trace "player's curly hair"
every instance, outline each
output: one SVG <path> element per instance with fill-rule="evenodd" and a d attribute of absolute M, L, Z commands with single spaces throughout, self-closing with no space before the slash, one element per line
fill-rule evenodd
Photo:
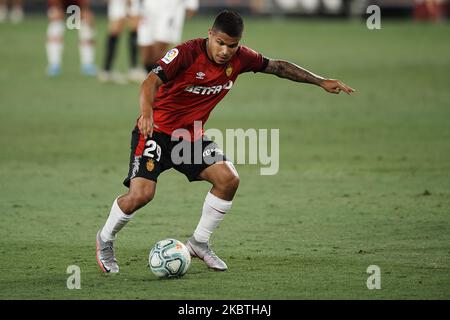
<path fill-rule="evenodd" d="M 213 31 L 225 33 L 231 37 L 241 37 L 244 29 L 244 25 L 243 20 L 241 16 L 237 11 L 231 10 L 222 10 L 216 17 L 212 29 Z"/>

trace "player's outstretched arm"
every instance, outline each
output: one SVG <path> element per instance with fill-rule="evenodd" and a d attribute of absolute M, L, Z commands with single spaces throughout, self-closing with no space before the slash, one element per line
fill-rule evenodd
<path fill-rule="evenodd" d="M 141 86 L 140 97 L 140 108 L 141 114 L 138 121 L 138 127 L 142 135 L 147 136 L 151 136 L 153 132 L 153 106 L 154 98 L 158 89 L 163 83 L 161 79 L 154 73 L 150 72 L 147 77 L 143 82 Z"/>
<path fill-rule="evenodd" d="M 276 75 L 281 78 L 285 78 L 293 81 L 313 84 L 321 87 L 325 90 L 330 93 L 338 94 L 342 91 L 349 94 L 355 91 L 355 90 L 343 83 L 338 80 L 332 79 L 327 79 L 317 75 L 290 62 L 285 61 L 281 60 L 274 60 L 270 59 L 266 69 L 262 72 Z"/>

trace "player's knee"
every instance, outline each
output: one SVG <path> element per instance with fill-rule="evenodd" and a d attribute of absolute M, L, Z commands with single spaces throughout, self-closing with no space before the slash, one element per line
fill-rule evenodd
<path fill-rule="evenodd" d="M 148 203 L 153 199 L 154 195 L 154 193 L 150 191 L 144 191 L 136 195 L 135 199 L 138 205 L 142 206 L 147 204 Z"/>
<path fill-rule="evenodd" d="M 130 194 L 130 198 L 132 202 L 132 205 L 135 209 L 136 210 L 144 206 L 150 202 L 153 199 L 154 195 L 154 190 L 150 189 L 141 189 Z"/>
<path fill-rule="evenodd" d="M 90 25 L 91 27 L 94 23 L 94 17 L 91 11 L 90 10 L 82 9 L 81 12 L 81 18 L 82 22 L 84 22 Z"/>
<path fill-rule="evenodd" d="M 118 36 L 122 33 L 123 29 L 123 23 L 121 20 L 118 20 L 110 22 L 108 29 L 110 35 L 114 36 Z"/>
<path fill-rule="evenodd" d="M 222 177 L 216 187 L 223 190 L 224 192 L 234 194 L 238 188 L 240 180 L 238 175 L 231 173 Z"/>
<path fill-rule="evenodd" d="M 65 16 L 64 13 L 60 8 L 52 6 L 52 7 L 49 8 L 47 14 L 50 21 L 64 21 Z"/>
<path fill-rule="evenodd" d="M 240 181 L 240 179 L 238 175 L 232 175 L 232 178 L 231 176 L 228 184 L 230 189 L 234 192 L 238 189 Z"/>

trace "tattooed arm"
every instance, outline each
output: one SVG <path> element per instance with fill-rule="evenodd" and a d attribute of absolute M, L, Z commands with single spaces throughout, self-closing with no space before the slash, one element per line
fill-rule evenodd
<path fill-rule="evenodd" d="M 274 60 L 270 59 L 268 63 L 267 68 L 262 72 L 276 75 L 281 78 L 285 78 L 293 81 L 313 84 L 321 87 L 328 92 L 337 94 L 343 91 L 348 94 L 356 91 L 338 80 L 332 79 L 327 79 L 317 75 L 292 63 L 286 61 L 278 60 Z"/>

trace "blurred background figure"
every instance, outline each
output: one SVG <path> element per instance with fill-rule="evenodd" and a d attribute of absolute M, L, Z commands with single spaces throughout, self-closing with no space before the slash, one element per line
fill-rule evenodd
<path fill-rule="evenodd" d="M 78 6 L 81 10 L 81 22 L 79 30 L 79 47 L 81 67 L 81 72 L 88 76 L 94 76 L 98 73 L 95 64 L 94 21 L 94 16 L 89 7 L 89 0 L 48 0 L 48 15 L 49 21 L 47 31 L 47 36 L 46 47 L 48 63 L 47 72 L 48 76 L 58 76 L 61 72 L 62 57 L 64 44 L 65 22 L 65 16 L 67 8 L 72 5 Z"/>
<path fill-rule="evenodd" d="M 20 23 L 23 19 L 24 15 L 23 6 L 22 0 L 0 0 L 0 22 L 5 22 L 8 17 L 8 13 L 9 15 L 9 19 L 14 23 Z M 8 1 L 10 5 L 10 8 L 8 8 Z"/>
<path fill-rule="evenodd" d="M 445 14 L 445 10 L 446 0 L 414 0 L 414 18 L 418 21 L 429 21 L 436 22 L 440 21 L 444 18 Z"/>
<path fill-rule="evenodd" d="M 104 60 L 103 70 L 99 74 L 99 80 L 102 82 L 111 82 L 123 84 L 129 81 L 136 82 L 142 82 L 147 74 L 138 66 L 137 30 L 140 18 L 141 0 L 108 0 L 108 18 L 109 22 L 106 43 L 106 52 Z M 130 66 L 127 77 L 117 72 L 113 71 L 113 66 L 115 58 L 120 35 L 125 27 L 128 23 L 129 31 L 128 43 L 129 53 L 129 60 Z"/>
<path fill-rule="evenodd" d="M 147 71 L 150 72 L 157 60 L 163 57 L 171 44 L 178 44 L 181 40 L 185 17 L 191 18 L 197 12 L 199 5 L 199 0 L 166 0 L 162 1 L 148 0 L 143 0 L 142 17 L 138 27 L 138 45 L 141 47 L 142 61 Z"/>

